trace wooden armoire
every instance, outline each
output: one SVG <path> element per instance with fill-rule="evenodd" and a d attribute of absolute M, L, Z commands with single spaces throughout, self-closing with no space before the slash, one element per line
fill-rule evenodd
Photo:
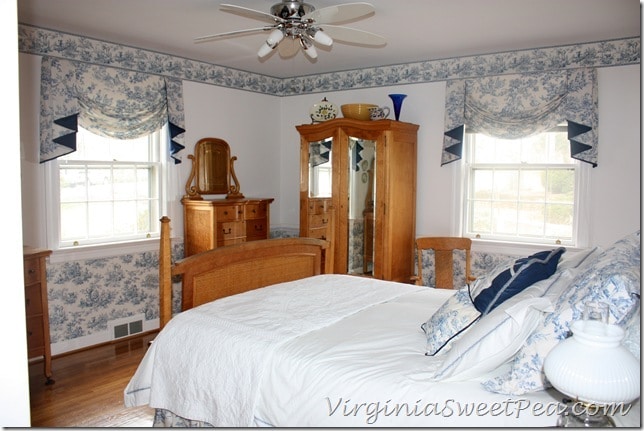
<path fill-rule="evenodd" d="M 331 242 L 333 257 L 333 273 L 370 276 L 385 280 L 409 282 L 414 272 L 414 242 L 415 238 L 417 134 L 418 125 L 391 120 L 363 121 L 340 118 L 314 124 L 296 126 L 301 138 L 300 213 L 300 236 L 323 238 Z"/>

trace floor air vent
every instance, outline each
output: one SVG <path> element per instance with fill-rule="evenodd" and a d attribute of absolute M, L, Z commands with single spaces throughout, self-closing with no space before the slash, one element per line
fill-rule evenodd
<path fill-rule="evenodd" d="M 137 315 L 135 316 L 131 316 L 124 318 L 114 320 L 108 323 L 111 330 L 112 339 L 117 339 L 143 332 L 143 323 L 144 315 Z"/>

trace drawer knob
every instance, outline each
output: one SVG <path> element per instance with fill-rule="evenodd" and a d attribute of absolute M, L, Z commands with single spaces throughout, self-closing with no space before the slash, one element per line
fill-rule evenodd
<path fill-rule="evenodd" d="M 232 228 L 228 228 L 228 230 L 224 229 L 222 229 L 224 235 L 227 235 L 232 233 Z"/>
<path fill-rule="evenodd" d="M 322 219 L 322 223 L 325 224 L 329 223 L 328 222 L 328 219 Z"/>
<path fill-rule="evenodd" d="M 36 272 L 33 268 L 29 268 L 31 269 L 28 269 L 28 274 L 35 274 Z"/>
<path fill-rule="evenodd" d="M 255 230 L 258 231 L 263 231 L 263 225 L 259 224 L 261 225 L 256 224 L 255 226 Z"/>

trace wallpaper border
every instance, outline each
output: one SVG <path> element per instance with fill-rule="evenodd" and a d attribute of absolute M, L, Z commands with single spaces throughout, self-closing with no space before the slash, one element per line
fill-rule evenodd
<path fill-rule="evenodd" d="M 638 37 L 489 54 L 476 56 L 460 57 L 313 75 L 282 79 L 225 67 L 162 53 L 23 24 L 19 24 L 18 30 L 19 36 L 18 44 L 19 52 L 86 62 L 248 91 L 277 96 L 286 96 L 333 91 L 430 82 L 514 73 L 576 68 L 618 66 L 640 63 L 640 38 Z"/>

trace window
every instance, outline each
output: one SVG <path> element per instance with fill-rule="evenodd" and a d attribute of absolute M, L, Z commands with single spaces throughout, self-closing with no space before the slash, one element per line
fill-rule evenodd
<path fill-rule="evenodd" d="M 164 205 L 164 164 L 160 155 L 167 141 L 167 132 L 165 128 L 142 138 L 127 140 L 104 138 L 79 127 L 77 137 L 77 150 L 57 160 L 58 189 L 56 194 L 59 199 L 53 206 L 58 218 L 57 236 L 54 240 L 60 248 L 82 245 L 102 244 L 157 237 L 159 233 L 158 221 Z"/>
<path fill-rule="evenodd" d="M 553 130 L 526 138 L 515 140 L 499 139 L 476 133 L 466 133 L 466 169 L 464 169 L 463 194 L 464 199 L 462 228 L 464 235 L 469 237 L 522 243 L 578 245 L 577 235 L 580 193 L 580 163 L 570 157 L 570 147 L 565 127 L 558 127 Z"/>

